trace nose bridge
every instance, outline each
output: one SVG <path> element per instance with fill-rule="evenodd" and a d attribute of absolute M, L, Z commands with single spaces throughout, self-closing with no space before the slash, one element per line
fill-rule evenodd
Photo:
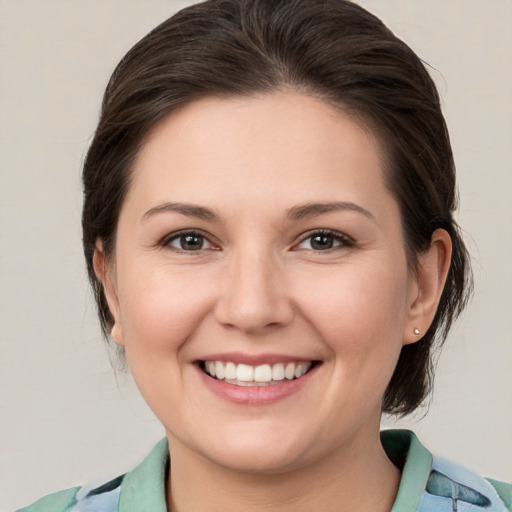
<path fill-rule="evenodd" d="M 270 248 L 253 242 L 234 250 L 227 264 L 228 268 L 223 282 L 222 293 L 217 306 L 217 318 L 221 323 L 234 326 L 245 332 L 255 332 L 273 326 L 284 325 L 290 321 L 294 313 L 284 285 L 283 270 L 279 260 L 272 252 Z"/>

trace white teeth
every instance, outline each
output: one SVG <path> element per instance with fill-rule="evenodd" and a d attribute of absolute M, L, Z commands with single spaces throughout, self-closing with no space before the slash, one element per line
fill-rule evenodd
<path fill-rule="evenodd" d="M 270 365 L 266 364 L 258 366 L 257 366 L 254 371 L 254 381 L 257 382 L 270 382 L 272 379 L 272 369 Z"/>
<path fill-rule="evenodd" d="M 310 364 L 308 363 L 300 363 L 296 365 L 295 372 L 294 371 L 295 378 L 299 378 L 305 374 L 308 370 L 310 366 Z"/>
<path fill-rule="evenodd" d="M 236 380 L 240 381 L 249 382 L 254 380 L 254 368 L 251 366 L 243 364 L 238 364 L 236 370 Z"/>
<path fill-rule="evenodd" d="M 230 380 L 235 380 L 236 378 L 236 365 L 231 362 L 227 362 L 225 368 L 225 379 Z"/>
<path fill-rule="evenodd" d="M 293 363 L 288 363 L 285 368 L 285 375 L 286 379 L 291 380 L 294 378 L 295 374 L 295 364 Z"/>
<path fill-rule="evenodd" d="M 225 368 L 223 363 L 219 361 L 218 360 L 215 364 L 215 373 L 217 378 L 222 380 L 225 376 Z"/>
<path fill-rule="evenodd" d="M 283 380 L 285 377 L 284 365 L 281 363 L 279 363 L 272 366 L 272 380 L 279 381 Z"/>
<path fill-rule="evenodd" d="M 214 362 L 207 362 L 206 365 L 206 369 L 209 374 L 214 377 L 216 376 L 215 370 L 216 366 L 216 363 Z"/>
<path fill-rule="evenodd" d="M 212 361 L 207 361 L 204 366 L 206 373 L 220 380 L 225 380 L 237 385 L 246 386 L 277 384 L 280 381 L 297 379 L 305 375 L 312 366 L 312 362 L 286 363 L 288 364 L 278 363 L 272 365 L 266 364 L 255 366 L 244 364 L 235 364 L 234 362 Z"/>

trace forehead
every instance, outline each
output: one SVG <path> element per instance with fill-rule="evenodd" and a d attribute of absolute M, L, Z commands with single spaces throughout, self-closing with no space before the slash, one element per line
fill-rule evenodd
<path fill-rule="evenodd" d="M 179 199 L 208 203 L 220 198 L 226 205 L 231 201 L 242 201 L 255 207 L 270 202 L 300 203 L 312 200 L 347 200 L 363 202 L 383 194 L 390 195 L 383 183 L 382 161 L 377 138 L 360 124 L 321 100 L 302 94 L 281 92 L 270 94 L 237 98 L 207 98 L 196 101 L 164 119 L 150 134 L 135 163 L 133 181 L 127 200 L 133 195 L 144 202 Z"/>

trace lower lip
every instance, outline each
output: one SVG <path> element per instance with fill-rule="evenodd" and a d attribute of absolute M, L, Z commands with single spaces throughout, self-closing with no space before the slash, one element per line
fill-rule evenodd
<path fill-rule="evenodd" d="M 320 365 L 316 365 L 310 371 L 300 378 L 272 385 L 264 386 L 238 386 L 211 377 L 206 374 L 197 366 L 197 369 L 205 385 L 216 395 L 223 399 L 237 404 L 254 405 L 266 405 L 274 403 L 284 399 L 296 393 L 309 383 Z"/>

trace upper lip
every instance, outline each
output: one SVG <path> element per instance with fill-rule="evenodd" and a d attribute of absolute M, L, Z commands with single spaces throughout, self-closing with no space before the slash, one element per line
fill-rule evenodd
<path fill-rule="evenodd" d="M 210 354 L 204 357 L 198 359 L 198 361 L 213 361 L 232 362 L 236 364 L 244 364 L 254 366 L 266 364 L 289 363 L 305 362 L 314 361 L 314 359 L 291 355 L 271 353 L 261 354 L 250 354 L 238 352 L 231 352 L 229 353 L 224 353 Z"/>

